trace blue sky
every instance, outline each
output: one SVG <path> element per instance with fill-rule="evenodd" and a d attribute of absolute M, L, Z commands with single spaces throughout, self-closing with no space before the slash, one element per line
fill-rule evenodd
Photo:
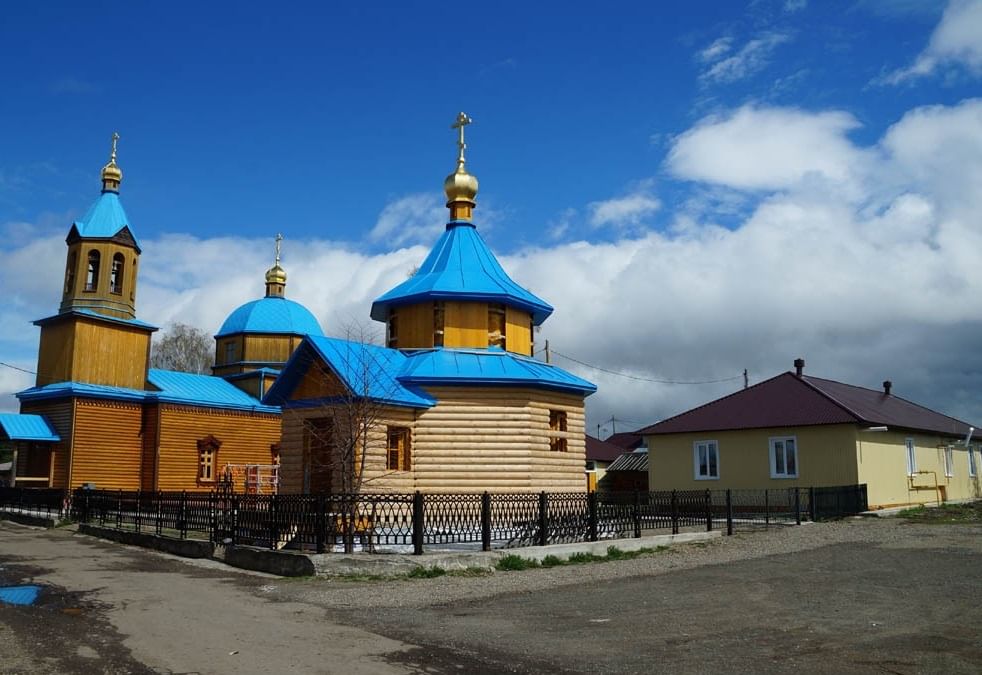
<path fill-rule="evenodd" d="M 474 3 L 457 7 L 432 3 L 284 3 L 273 10 L 268 3 L 24 3 L 6 8 L 0 35 L 4 95 L 0 110 L 0 205 L 6 296 L 0 303 L 0 360 L 30 369 L 36 356 L 36 331 L 26 321 L 55 312 L 67 227 L 95 198 L 112 131 L 121 132 L 122 197 L 144 249 L 140 317 L 163 326 L 183 319 L 212 332 L 236 305 L 259 294 L 273 234 L 283 231 L 291 296 L 312 307 L 329 334 L 367 317 L 369 303 L 424 256 L 445 218 L 440 189 L 456 154 L 449 122 L 463 109 L 476 121 L 468 130 L 468 166 L 482 181 L 475 221 L 516 278 L 558 307 L 542 337 L 585 362 L 648 379 L 713 380 L 749 368 L 759 382 L 804 355 L 817 374 L 873 386 L 886 377 L 904 383 L 894 364 L 910 362 L 909 396 L 949 412 L 982 419 L 979 358 L 968 344 L 980 320 L 979 273 L 967 262 L 952 266 L 950 255 L 974 245 L 982 225 L 966 217 L 977 205 L 955 187 L 982 162 L 974 140 L 982 62 L 982 13 L 977 2 L 747 0 L 743 2 L 639 3 Z M 616 415 L 646 423 L 726 392 L 732 384 L 681 388 L 609 376 L 565 363 L 602 386 L 589 411 L 594 422 Z M 904 259 L 912 270 L 934 252 L 923 273 L 856 274 L 856 265 L 887 266 Z M 0 396 L 24 384 L 10 373 L 0 381 Z M 930 144 L 955 148 L 939 166 Z M 790 279 L 773 272 L 786 264 Z"/>

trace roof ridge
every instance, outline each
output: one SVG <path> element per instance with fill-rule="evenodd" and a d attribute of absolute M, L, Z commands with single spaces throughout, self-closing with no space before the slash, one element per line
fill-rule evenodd
<path fill-rule="evenodd" d="M 800 377 L 792 375 L 796 379 L 800 381 L 809 388 L 822 396 L 855 418 L 857 422 L 868 422 L 870 421 L 861 416 L 854 410 L 850 407 L 819 387 L 808 381 L 809 376 L 804 375 Z M 831 380 L 824 381 L 835 382 Z M 836 383 L 840 385 L 845 383 Z M 816 379 L 824 379 L 822 378 L 813 378 Z M 791 374 L 789 370 L 787 374 Z"/>

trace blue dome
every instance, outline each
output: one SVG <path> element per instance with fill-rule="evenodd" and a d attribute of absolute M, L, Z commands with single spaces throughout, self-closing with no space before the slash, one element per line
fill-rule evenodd
<path fill-rule="evenodd" d="M 240 333 L 261 333 L 323 336 L 323 332 L 317 320 L 312 313 L 300 304 L 287 298 L 275 297 L 266 297 L 246 303 L 236 309 L 228 316 L 215 337 L 220 337 Z"/>

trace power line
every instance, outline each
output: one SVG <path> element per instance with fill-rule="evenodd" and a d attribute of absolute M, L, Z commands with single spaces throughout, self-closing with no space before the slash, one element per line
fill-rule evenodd
<path fill-rule="evenodd" d="M 36 371 L 33 371 L 18 367 L 4 362 L 0 362 L 0 366 L 4 366 L 21 372 L 33 375 L 37 375 Z"/>
<path fill-rule="evenodd" d="M 584 362 L 564 354 L 552 349 L 551 353 L 578 364 L 601 372 L 638 381 L 642 381 L 662 384 L 683 385 L 694 385 L 711 384 L 727 382 L 738 380 L 744 378 L 743 374 L 738 375 L 731 377 L 719 379 L 696 381 L 683 381 L 651 378 L 643 377 L 607 369 Z"/>

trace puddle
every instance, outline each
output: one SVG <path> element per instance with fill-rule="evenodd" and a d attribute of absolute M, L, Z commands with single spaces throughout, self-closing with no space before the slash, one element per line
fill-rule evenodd
<path fill-rule="evenodd" d="M 41 587 L 36 585 L 24 585 L 20 586 L 14 586 L 0 587 L 0 603 L 5 603 L 13 605 L 32 605 L 37 601 Z"/>

